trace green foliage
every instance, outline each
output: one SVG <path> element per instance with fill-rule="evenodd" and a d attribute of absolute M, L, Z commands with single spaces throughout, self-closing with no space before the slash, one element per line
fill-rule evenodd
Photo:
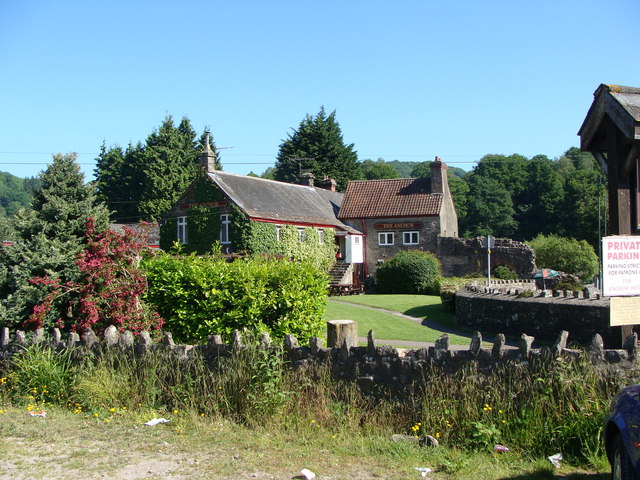
<path fill-rule="evenodd" d="M 474 449 L 490 450 L 497 441 L 529 456 L 548 456 L 561 451 L 568 463 L 585 465 L 602 454 L 601 426 L 611 398 L 621 387 L 633 382 L 638 371 L 631 369 L 606 369 L 581 360 L 544 355 L 532 356 L 526 363 L 520 360 L 495 364 L 490 368 L 468 361 L 453 371 L 450 365 L 426 364 L 423 387 L 400 402 L 395 398 L 379 398 L 373 401 L 357 388 L 357 382 L 333 379 L 329 366 L 311 363 L 304 369 L 289 369 L 280 344 L 265 350 L 250 336 L 245 336 L 244 346 L 212 361 L 195 352 L 188 361 L 159 349 L 140 356 L 131 350 L 109 349 L 80 363 L 71 363 L 69 354 L 57 353 L 44 344 L 32 346 L 1 365 L 0 387 L 16 405 L 43 403 L 65 406 L 71 399 L 75 413 L 85 412 L 84 423 L 111 410 L 136 410 L 136 415 L 177 410 L 182 414 L 214 416 L 217 423 L 237 422 L 255 427 L 266 424 L 281 425 L 289 437 L 293 431 L 303 434 L 310 429 L 333 436 L 369 434 L 379 438 L 403 431 L 416 435 L 427 434 L 437 437 L 445 448 L 461 449 L 465 454 Z M 439 468 L 451 472 L 456 471 L 457 465 L 446 462 Z M 415 459 L 417 446 L 410 446 L 405 453 Z M 375 448 L 402 448 L 390 443 L 376 444 Z"/>
<path fill-rule="evenodd" d="M 165 328 L 172 332 L 176 339 L 189 342 L 204 339 L 211 334 L 221 334 L 228 337 L 235 329 L 256 332 L 266 331 L 276 338 L 281 338 L 290 333 L 304 342 L 321 331 L 326 297 L 327 275 L 308 262 L 292 262 L 284 260 L 249 258 L 228 263 L 224 259 L 215 257 L 174 257 L 164 254 L 144 261 L 149 284 L 147 299 L 166 321 Z"/>
<path fill-rule="evenodd" d="M 278 226 L 271 223 L 252 221 L 236 206 L 232 204 L 231 208 L 232 214 L 231 235 L 237 250 L 246 252 L 250 254 L 268 254 L 285 257 L 296 261 L 309 262 L 328 272 L 335 262 L 336 246 L 334 240 L 334 231 L 329 228 L 322 228 L 308 227 L 304 229 L 301 235 L 298 227 L 291 225 Z"/>
<path fill-rule="evenodd" d="M 67 350 L 57 351 L 51 349 L 48 345 L 36 344 L 10 358 L 8 363 L 9 379 L 12 397 L 19 402 L 26 401 L 32 405 L 43 405 L 47 403 L 53 403 L 65 405 L 70 397 L 75 379 L 74 372 L 72 368 L 71 353 Z"/>
<path fill-rule="evenodd" d="M 556 235 L 539 235 L 528 243 L 534 251 L 536 258 L 536 263 L 539 268 L 549 268 L 578 276 L 583 281 L 590 281 L 599 272 L 598 258 L 592 246 L 588 244 L 585 240 L 580 240 L 560 237 Z"/>
<path fill-rule="evenodd" d="M 458 182 L 449 180 L 462 232 L 467 236 L 485 235 L 490 234 L 522 240 L 528 240 L 539 234 L 569 235 L 586 240 L 596 248 L 598 240 L 598 225 L 606 223 L 606 212 L 598 206 L 603 205 L 606 186 L 601 169 L 591 154 L 572 147 L 559 158 L 552 160 L 541 154 L 528 159 L 520 155 L 487 155 L 483 157 L 473 171 L 464 180 L 468 187 L 465 191 Z"/>
<path fill-rule="evenodd" d="M 382 159 L 378 159 L 377 161 L 365 160 L 361 162 L 361 168 L 365 179 L 369 180 L 382 179 L 390 179 L 399 178 L 400 176 L 397 170 L 391 165 Z"/>
<path fill-rule="evenodd" d="M 104 206 L 97 204 L 92 188 L 84 184 L 84 178 L 76 161 L 75 154 L 67 155 L 54 155 L 53 162 L 40 176 L 41 184 L 34 196 L 32 210 L 19 212 L 15 218 L 17 242 L 4 248 L 4 253 L 0 258 L 0 326 L 19 327 L 32 312 L 34 307 L 43 300 L 48 290 L 47 285 L 35 285 L 29 281 L 34 277 L 54 277 L 61 283 L 74 282 L 80 278 L 80 271 L 75 261 L 85 245 L 86 220 L 89 216 L 96 220 L 96 231 L 105 232 L 108 225 L 108 213 Z M 64 316 L 60 305 L 54 303 L 51 315 L 57 318 Z"/>
<path fill-rule="evenodd" d="M 499 265 L 493 269 L 492 273 L 492 277 L 496 279 L 507 280 L 516 280 L 519 278 L 516 272 L 513 271 L 510 267 L 503 265 Z"/>
<path fill-rule="evenodd" d="M 518 224 L 514 217 L 515 213 L 511 196 L 505 187 L 493 177 L 474 174 L 469 178 L 469 195 L 467 199 L 467 213 L 465 217 L 460 219 L 461 229 L 466 237 L 491 235 L 509 238 L 516 232 Z"/>
<path fill-rule="evenodd" d="M 396 256 L 385 262 L 376 269 L 377 288 L 379 293 L 426 294 L 439 294 L 440 264 L 437 258 L 431 253 L 416 250 L 400 251 Z"/>
<path fill-rule="evenodd" d="M 0 215 L 5 216 L 12 216 L 21 208 L 28 207 L 31 201 L 33 193 L 32 187 L 34 183 L 32 179 L 23 179 L 6 172 L 0 172 Z"/>
<path fill-rule="evenodd" d="M 323 106 L 315 117 L 307 115 L 296 130 L 280 145 L 277 157 L 275 179 L 292 183 L 299 183 L 300 170 L 310 171 L 318 178 L 322 178 L 326 175 L 336 180 L 338 190 L 344 191 L 348 181 L 362 178 L 362 173 L 357 158 L 357 153 L 353 150 L 354 144 L 345 145 L 335 111 L 327 115 Z"/>
<path fill-rule="evenodd" d="M 188 210 L 187 217 L 187 236 L 188 242 L 183 247 L 186 252 L 194 252 L 200 254 L 210 253 L 219 249 L 220 227 L 220 215 L 217 209 L 201 206 L 194 206 Z M 174 236 L 177 231 L 174 230 Z"/>
<path fill-rule="evenodd" d="M 96 180 L 95 184 L 100 198 L 114 213 L 113 220 L 124 223 L 132 223 L 141 220 L 157 220 L 174 204 L 200 171 L 199 156 L 206 141 L 206 132 L 198 140 L 188 118 L 184 117 L 176 127 L 172 116 L 167 116 L 160 127 L 149 135 L 144 144 L 131 145 L 124 151 L 118 145 L 107 149 L 103 143 L 95 171 Z M 217 168 L 221 169 L 216 147 L 213 143 L 212 150 L 216 156 Z"/>

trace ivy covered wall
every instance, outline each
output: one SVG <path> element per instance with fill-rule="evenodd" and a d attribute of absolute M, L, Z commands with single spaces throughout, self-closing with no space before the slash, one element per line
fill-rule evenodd
<path fill-rule="evenodd" d="M 334 263 L 337 246 L 335 244 L 335 235 L 333 229 L 309 227 L 305 228 L 301 239 L 298 226 L 292 225 L 277 225 L 272 223 L 251 221 L 237 206 L 232 205 L 230 209 L 231 217 L 231 236 L 236 251 L 244 251 L 250 254 L 263 253 L 282 256 L 296 260 L 311 260 L 324 270 L 328 271 Z M 278 240 L 278 227 L 280 231 Z"/>
<path fill-rule="evenodd" d="M 206 206 L 207 203 L 227 200 L 222 192 L 205 177 L 201 177 L 193 183 L 181 202 L 188 204 L 206 204 L 190 206 L 184 214 L 176 210 L 160 227 L 160 248 L 169 251 L 177 240 L 177 216 L 187 216 L 187 242 L 183 247 L 183 251 L 189 253 L 206 254 L 219 248 L 221 222 L 220 213 L 229 213 L 230 220 L 229 234 L 233 251 L 251 254 L 262 253 L 281 256 L 298 260 L 311 260 L 327 272 L 335 262 L 336 248 L 333 228 L 306 227 L 301 238 L 297 225 L 277 225 L 272 223 L 253 221 L 237 206 L 230 202 L 224 211 L 217 207 Z"/>

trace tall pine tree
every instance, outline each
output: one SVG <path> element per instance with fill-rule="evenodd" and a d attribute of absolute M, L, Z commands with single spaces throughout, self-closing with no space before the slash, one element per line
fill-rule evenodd
<path fill-rule="evenodd" d="M 176 126 L 171 116 L 167 116 L 160 127 L 148 136 L 145 143 L 131 146 L 123 153 L 121 148 L 117 146 L 107 149 L 103 146 L 95 171 L 97 191 L 100 199 L 104 201 L 113 212 L 113 220 L 122 223 L 134 223 L 140 220 L 149 221 L 156 220 L 167 212 L 199 172 L 199 155 L 208 136 L 206 131 L 196 141 L 196 133 L 186 117 Z M 216 168 L 221 169 L 218 152 L 215 145 L 209 137 L 212 149 L 218 158 Z"/>
<path fill-rule="evenodd" d="M 362 173 L 353 144 L 345 145 L 340 127 L 336 119 L 335 110 L 327 116 L 323 106 L 318 113 L 315 117 L 307 115 L 302 121 L 299 126 L 280 146 L 277 158 L 275 179 L 298 184 L 301 172 L 312 172 L 316 178 L 323 178 L 325 175 L 336 180 L 338 190 L 344 191 L 348 181 L 362 178 Z"/>

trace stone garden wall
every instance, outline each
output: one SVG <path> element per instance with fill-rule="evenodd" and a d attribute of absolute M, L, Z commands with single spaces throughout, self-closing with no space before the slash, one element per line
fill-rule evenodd
<path fill-rule="evenodd" d="M 495 331 L 513 335 L 524 333 L 535 336 L 541 340 L 551 341 L 563 330 L 568 331 L 571 339 L 583 344 L 589 342 L 597 333 L 607 345 L 613 341 L 609 321 L 609 299 L 593 293 L 586 289 L 582 291 L 562 291 L 536 290 L 534 286 L 527 282 L 506 282 L 492 283 L 491 287 L 469 286 L 456 292 L 455 303 L 457 325 L 485 331 Z"/>
<path fill-rule="evenodd" d="M 627 337 L 623 350 L 604 349 L 602 338 L 596 334 L 583 349 L 567 349 L 568 332 L 562 330 L 552 346 L 542 349 L 533 347 L 534 337 L 522 334 L 517 347 L 507 347 L 504 334 L 497 334 L 491 348 L 483 348 L 481 333 L 475 332 L 467 350 L 450 349 L 448 334 L 443 334 L 433 347 L 417 349 L 401 349 L 377 345 L 373 332 L 369 332 L 367 346 L 348 347 L 348 338 L 341 345 L 325 348 L 321 339 L 312 336 L 309 346 L 300 346 L 292 335 L 286 336 L 282 353 L 293 368 L 303 368 L 315 365 L 329 365 L 333 378 L 356 381 L 363 391 L 372 394 L 389 392 L 400 397 L 408 395 L 428 381 L 430 369 L 434 365 L 442 366 L 448 372 L 454 372 L 472 362 L 476 362 L 480 368 L 490 369 L 494 366 L 507 364 L 516 366 L 536 358 L 545 358 L 552 362 L 561 357 L 581 359 L 628 368 L 633 366 L 637 359 L 637 334 Z M 11 334 L 7 328 L 0 330 L 0 364 L 23 351 L 30 345 L 40 344 L 56 350 L 72 350 L 72 357 L 78 362 L 88 355 L 98 355 L 110 349 L 118 349 L 133 355 L 161 354 L 174 355 L 187 362 L 199 354 L 212 363 L 221 357 L 229 356 L 246 347 L 240 334 L 235 332 L 231 341 L 225 344 L 219 335 L 210 336 L 207 343 L 202 345 L 175 345 L 170 334 L 166 333 L 160 342 L 153 341 L 148 333 L 144 332 L 136 337 L 130 332 L 118 333 L 114 327 L 110 327 L 101 338 L 89 330 L 82 336 L 72 333 L 64 337 L 56 328 L 48 335 L 41 330 L 28 334 L 18 331 Z M 258 347 L 275 351 L 268 335 L 263 334 Z"/>

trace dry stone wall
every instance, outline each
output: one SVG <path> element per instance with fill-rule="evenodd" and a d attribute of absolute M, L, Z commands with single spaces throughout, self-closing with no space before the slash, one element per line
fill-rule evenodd
<path fill-rule="evenodd" d="M 312 336 L 309 346 L 300 346 L 295 338 L 290 335 L 285 338 L 282 351 L 292 368 L 303 368 L 315 365 L 329 365 L 334 379 L 355 381 L 367 394 L 392 394 L 405 398 L 428 380 L 430 367 L 436 365 L 444 367 L 445 371 L 454 372 L 469 362 L 477 362 L 480 367 L 489 369 L 496 365 L 509 364 L 517 365 L 538 356 L 554 361 L 560 356 L 632 368 L 637 363 L 637 334 L 629 335 L 622 350 L 604 349 L 602 337 L 595 335 L 584 349 L 567 349 L 568 331 L 561 331 L 552 346 L 544 348 L 533 348 L 534 336 L 521 334 L 517 347 L 507 347 L 503 333 L 496 335 L 491 349 L 483 348 L 482 335 L 478 332 L 474 333 L 467 350 L 451 350 L 448 334 L 442 335 L 433 347 L 416 349 L 401 349 L 376 344 L 373 332 L 369 332 L 367 346 L 349 347 L 347 342 L 333 348 L 325 348 L 321 339 Z M 245 347 L 241 333 L 235 332 L 230 342 L 224 343 L 219 335 L 210 336 L 205 345 L 175 345 L 170 333 L 165 333 L 161 341 L 155 342 L 146 331 L 136 337 L 130 332 L 118 333 L 114 327 L 110 327 L 101 338 L 90 330 L 81 336 L 72 333 L 65 337 L 56 329 L 46 335 L 41 329 L 28 335 L 21 331 L 16 331 L 12 335 L 6 327 L 0 331 L 0 364 L 23 351 L 30 345 L 40 344 L 56 350 L 71 349 L 73 358 L 79 361 L 89 355 L 99 355 L 111 349 L 120 349 L 133 355 L 144 355 L 158 353 L 173 355 L 186 362 L 200 354 L 212 363 L 222 356 L 229 356 Z M 268 335 L 263 333 L 258 348 L 274 349 Z"/>
<path fill-rule="evenodd" d="M 513 335 L 517 335 L 523 332 L 543 340 L 551 341 L 563 330 L 568 331 L 572 339 L 580 343 L 587 343 L 597 334 L 608 344 L 613 341 L 611 330 L 609 326 L 609 299 L 593 293 L 586 289 L 582 291 L 563 291 L 537 290 L 531 285 L 505 282 L 500 284 L 492 284 L 491 288 L 470 285 L 456 292 L 455 302 L 456 320 L 459 325 L 485 331 L 498 331 Z M 521 295 L 524 290 L 530 292 L 527 297 Z"/>

